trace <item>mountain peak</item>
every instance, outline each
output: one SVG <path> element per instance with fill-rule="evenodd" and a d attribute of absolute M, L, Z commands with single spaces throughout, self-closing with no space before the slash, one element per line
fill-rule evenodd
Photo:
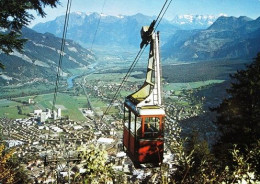
<path fill-rule="evenodd" d="M 95 30 L 97 30 L 97 26 L 99 21 L 100 21 L 99 27 L 95 38 L 95 44 L 100 45 L 118 45 L 123 46 L 131 45 L 138 46 L 140 43 L 140 30 L 142 26 L 150 24 L 154 18 L 150 16 L 144 15 L 140 13 L 133 15 L 126 15 L 128 16 L 120 15 L 116 16 L 114 15 L 100 14 L 95 12 L 87 13 L 77 12 L 73 12 L 70 17 L 67 33 L 68 31 L 67 38 L 72 39 L 82 44 L 86 45 L 90 45 L 95 35 Z M 32 28 L 37 31 L 42 33 L 49 32 L 61 37 L 63 28 L 64 18 L 64 16 L 58 19 L 63 21 L 55 21 L 57 20 L 47 22 L 43 24 L 37 24 Z M 162 43 L 177 28 L 167 21 L 163 19 L 160 24 L 159 30 L 161 31 L 162 35 Z"/>
<path fill-rule="evenodd" d="M 77 12 L 73 12 L 70 14 L 80 16 L 83 17 L 84 17 L 88 14 L 83 12 L 77 11 Z"/>
<path fill-rule="evenodd" d="M 87 17 L 103 17 L 101 18 L 110 17 L 119 18 L 123 18 L 126 16 L 119 14 L 121 15 L 110 15 L 102 13 L 92 12 L 82 12 L 78 11 L 77 12 L 73 12 L 71 13 L 72 17 L 73 15 L 78 17 L 82 17 L 80 18 L 85 19 Z"/>
<path fill-rule="evenodd" d="M 254 20 L 246 16 L 240 16 L 238 19 L 238 20 L 243 21 L 251 21 Z"/>
<path fill-rule="evenodd" d="M 252 21 L 252 19 L 248 17 L 244 16 L 237 17 L 231 16 L 230 17 L 224 16 L 220 16 L 209 28 L 209 29 L 214 30 L 221 30 L 238 29 L 236 28 L 241 27 L 247 23 L 248 21 Z"/>
<path fill-rule="evenodd" d="M 138 13 L 131 16 L 132 17 L 138 19 L 146 19 L 150 16 L 145 15 L 141 13 Z"/>
<path fill-rule="evenodd" d="M 190 31 L 186 30 L 182 30 L 173 35 L 169 42 L 166 43 L 162 48 L 162 53 L 165 58 L 172 58 L 175 60 L 185 61 L 189 61 L 196 60 L 196 61 L 228 58 L 239 59 L 246 59 L 254 57 L 260 49 L 258 42 L 260 40 L 260 36 L 259 32 L 260 28 L 260 19 L 253 20 L 245 16 L 237 17 L 230 17 L 220 16 L 211 27 L 206 30 L 197 30 L 197 32 L 194 30 Z"/>
<path fill-rule="evenodd" d="M 183 15 L 178 15 L 171 21 L 174 25 L 187 29 L 204 29 L 211 25 L 218 17 L 219 16 L 211 15 L 199 15 L 185 14 Z"/>

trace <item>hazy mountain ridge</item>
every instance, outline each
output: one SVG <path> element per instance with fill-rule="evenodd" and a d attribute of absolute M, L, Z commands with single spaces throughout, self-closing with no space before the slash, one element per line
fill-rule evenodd
<path fill-rule="evenodd" d="M 141 27 L 145 25 L 149 25 L 156 17 L 147 16 L 140 13 L 130 16 L 121 15 L 115 16 L 108 15 L 96 13 L 73 12 L 70 15 L 69 25 L 68 30 L 67 37 L 76 41 L 84 45 L 91 45 L 96 31 L 96 33 L 96 36 L 94 43 L 100 45 L 107 45 L 138 46 L 141 40 L 140 35 L 140 31 Z M 161 43 L 164 44 L 176 30 L 183 29 L 189 30 L 194 29 L 204 29 L 210 26 L 219 16 L 207 15 L 178 15 L 173 20 L 169 21 L 165 19 L 162 20 L 157 30 L 161 31 Z M 56 36 L 61 37 L 62 35 L 64 19 L 64 16 L 58 16 L 55 20 L 44 23 L 39 23 L 32 28 L 37 31 L 42 33 L 49 32 L 56 35 Z M 98 25 L 100 19 L 99 27 L 97 31 L 96 30 Z"/>
<path fill-rule="evenodd" d="M 56 37 L 49 33 L 42 34 L 34 31 L 28 28 L 23 28 L 22 33 L 24 38 L 28 39 L 24 47 L 24 53 L 20 53 L 15 51 L 9 55 L 3 54 L 5 53 L 0 53 L 0 59 L 6 67 L 6 69 L 2 71 L 2 75 L 0 77 L 1 84 L 5 84 L 6 82 L 13 83 L 28 81 L 32 81 L 32 78 L 36 78 L 43 81 L 47 79 L 50 80 L 54 80 L 56 73 L 59 59 L 61 43 L 61 39 Z M 73 41 L 67 39 L 65 48 L 63 61 L 62 66 L 63 75 L 66 75 L 67 69 L 70 68 L 87 67 L 95 59 L 93 54 L 89 51 Z"/>
<path fill-rule="evenodd" d="M 189 61 L 193 60 L 194 61 L 215 59 L 232 58 L 246 58 L 250 59 L 255 57 L 256 53 L 260 51 L 260 45 L 256 43 L 258 43 L 260 39 L 260 16 L 258 19 L 254 20 L 244 16 L 238 18 L 232 17 L 221 17 L 216 20 L 209 28 L 205 30 L 196 31 L 191 31 L 189 36 L 181 35 L 181 31 L 177 32 L 172 37 L 169 42 L 162 47 L 163 53 L 163 58 L 171 58 L 176 60 Z M 180 35 L 181 39 L 176 39 L 176 34 Z"/>
<path fill-rule="evenodd" d="M 80 12 L 75 12 L 70 14 L 69 27 L 68 26 L 67 38 L 72 39 L 84 45 L 91 45 L 96 32 L 94 43 L 100 45 L 121 45 L 122 47 L 130 45 L 138 47 L 141 41 L 140 35 L 140 31 L 142 26 L 148 25 L 157 17 L 152 17 L 141 14 L 140 13 L 135 15 L 129 16 L 119 15 L 121 16 L 113 16 L 95 13 L 88 14 Z M 44 23 L 40 23 L 34 26 L 33 29 L 38 32 L 44 33 L 49 32 L 57 36 L 61 37 L 63 28 L 64 16 L 58 16 L 55 20 Z M 163 18 L 158 28 L 161 33 L 161 39 L 162 43 L 166 41 L 178 28 Z M 98 21 L 100 20 L 99 26 L 97 31 Z"/>

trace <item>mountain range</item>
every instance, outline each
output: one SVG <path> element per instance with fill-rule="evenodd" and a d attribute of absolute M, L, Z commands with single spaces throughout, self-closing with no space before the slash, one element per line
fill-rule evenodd
<path fill-rule="evenodd" d="M 219 16 L 211 15 L 192 15 L 186 14 L 188 15 L 178 15 L 174 17 L 175 18 L 171 20 L 171 23 L 176 26 L 183 30 L 183 29 L 187 30 L 198 29 L 205 29 L 207 28 L 215 22 L 218 17 L 220 17 L 220 14 Z"/>
<path fill-rule="evenodd" d="M 126 16 L 122 15 L 118 16 L 113 16 L 95 13 L 88 14 L 80 12 L 75 12 L 70 14 L 69 25 L 67 31 L 67 38 L 72 39 L 85 46 L 91 46 L 93 43 L 99 45 L 119 45 L 123 47 L 134 46 L 139 46 L 141 41 L 140 32 L 142 26 L 149 25 L 156 17 L 147 16 L 140 13 L 132 16 Z M 63 36 L 62 35 L 64 19 L 64 16 L 58 16 L 55 20 L 44 23 L 40 23 L 34 26 L 33 29 L 38 32 L 42 33 L 49 32 L 59 37 Z M 163 19 L 160 24 L 158 28 L 161 33 L 161 40 L 163 44 L 167 39 L 179 28 L 171 23 L 170 21 Z"/>
<path fill-rule="evenodd" d="M 259 39 L 259 18 L 255 20 L 244 16 L 239 17 L 235 17 L 204 15 L 180 15 L 169 21 L 163 18 L 157 30 L 161 32 L 160 37 L 160 41 L 163 58 L 184 61 L 193 61 L 234 58 L 253 58 L 260 49 L 258 44 L 256 44 Z M 147 16 L 142 14 L 138 14 L 131 16 L 113 16 L 95 13 L 89 13 L 75 12 L 70 14 L 70 20 L 67 33 L 67 37 L 86 46 L 90 47 L 93 43 L 102 46 L 112 46 L 114 45 L 127 48 L 129 46 L 133 46 L 138 47 L 141 41 L 140 34 L 140 28 L 144 25 L 149 25 L 156 17 Z M 49 32 L 61 38 L 63 28 L 64 16 L 61 16 L 52 21 L 35 25 L 33 29 L 42 33 Z"/>
<path fill-rule="evenodd" d="M 162 50 L 162 55 L 166 60 L 166 58 L 171 59 L 182 61 L 196 61 L 218 59 L 252 59 L 260 50 L 260 44 L 258 44 L 260 40 L 260 17 L 255 20 L 249 18 L 244 16 L 238 18 L 234 17 L 228 17 L 222 16 L 217 19 L 213 24 L 206 29 L 202 30 L 182 30 L 176 31 L 166 44 L 163 45 Z"/>
<path fill-rule="evenodd" d="M 161 41 L 162 58 L 172 61 L 196 61 L 226 59 L 252 59 L 260 49 L 260 17 L 254 20 L 244 16 L 238 17 L 228 17 L 224 16 L 220 17 L 212 24 L 210 22 L 215 17 L 188 16 L 178 17 L 178 20 L 185 19 L 196 27 L 197 20 L 203 20 L 205 25 L 211 25 L 204 29 L 188 29 L 184 27 L 180 28 L 177 24 L 184 25 L 188 24 L 176 21 L 162 20 L 158 29 L 161 33 L 160 41 Z M 108 46 L 116 45 L 122 47 L 134 46 L 138 47 L 140 43 L 140 28 L 144 25 L 148 25 L 157 17 L 151 17 L 140 14 L 129 16 L 112 16 L 94 13 L 89 14 L 77 12 L 71 14 L 67 37 L 63 62 L 62 67 L 63 75 L 68 74 L 68 69 L 81 67 L 86 67 L 96 59 L 93 53 L 79 45 L 77 42 L 90 46 L 93 42 L 94 35 L 96 35 L 94 42 L 101 45 Z M 61 16 L 52 21 L 36 25 L 33 29 L 26 28 L 22 29 L 23 37 L 29 39 L 25 45 L 23 54 L 15 51 L 8 56 L 0 52 L 0 59 L 7 68 L 0 74 L 0 84 L 12 83 L 16 83 L 22 80 L 30 81 L 32 77 L 43 81 L 46 77 L 50 80 L 55 80 L 56 70 L 60 51 L 61 39 L 56 36 L 61 37 L 63 26 L 64 17 Z M 97 31 L 97 25 L 100 19 L 100 23 Z"/>
<path fill-rule="evenodd" d="M 24 38 L 28 39 L 24 47 L 24 52 L 22 53 L 15 51 L 8 55 L 0 52 L 0 58 L 1 62 L 5 65 L 6 69 L 1 72 L 0 79 L 0 85 L 4 85 L 7 83 L 11 84 L 14 83 L 14 84 L 27 81 L 30 81 L 37 78 L 37 81 L 43 81 L 47 79 L 50 81 L 52 81 L 56 79 L 57 68 L 60 54 L 61 53 L 60 49 L 62 40 L 50 33 L 43 33 L 45 34 L 38 33 L 31 29 L 25 27 L 22 30 L 23 39 Z M 88 50 L 82 47 L 74 41 L 70 40 L 66 40 L 65 47 L 62 64 L 62 75 L 67 75 L 69 68 L 74 69 L 72 68 L 86 67 L 95 60 L 95 55 Z"/>

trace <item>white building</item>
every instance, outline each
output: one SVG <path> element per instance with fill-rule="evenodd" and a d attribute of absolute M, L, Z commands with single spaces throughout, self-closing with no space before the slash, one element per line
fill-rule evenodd
<path fill-rule="evenodd" d="M 110 144 L 114 142 L 114 139 L 110 138 L 106 138 L 102 137 L 98 139 L 97 142 L 97 143 L 102 144 Z"/>
<path fill-rule="evenodd" d="M 47 108 L 46 110 L 48 118 L 51 118 L 51 110 Z"/>
<path fill-rule="evenodd" d="M 28 102 L 29 104 L 33 104 L 34 102 L 34 100 L 30 98 L 29 98 Z"/>
<path fill-rule="evenodd" d="M 61 108 L 58 108 L 57 113 L 57 118 L 61 118 Z"/>
<path fill-rule="evenodd" d="M 83 113 L 87 116 L 93 117 L 94 116 L 94 112 L 91 110 L 83 110 Z"/>
<path fill-rule="evenodd" d="M 57 112 L 55 111 L 53 111 L 53 119 L 56 120 L 57 118 Z"/>
<path fill-rule="evenodd" d="M 49 118 L 48 113 L 49 112 L 42 112 L 40 115 L 40 122 L 44 122 Z"/>
<path fill-rule="evenodd" d="M 38 110 L 34 110 L 34 115 L 39 116 L 43 111 L 40 109 L 36 109 Z"/>

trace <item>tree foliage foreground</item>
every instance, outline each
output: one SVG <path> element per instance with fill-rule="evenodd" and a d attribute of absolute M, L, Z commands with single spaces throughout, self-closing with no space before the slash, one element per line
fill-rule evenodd
<path fill-rule="evenodd" d="M 258 53 L 257 56 L 251 64 L 244 70 L 239 71 L 230 77 L 234 80 L 232 81 L 230 89 L 226 90 L 230 96 L 230 97 L 226 99 L 215 109 L 218 114 L 216 124 L 218 126 L 221 133 L 222 134 L 218 144 L 215 147 L 215 152 L 221 156 L 226 155 L 227 151 L 233 147 L 233 145 L 237 145 L 237 148 L 241 150 L 242 153 L 247 153 L 247 151 L 256 146 L 258 141 L 260 140 L 260 53 Z"/>
<path fill-rule="evenodd" d="M 29 178 L 27 173 L 23 166 L 21 166 L 21 164 L 15 153 L 15 149 L 6 149 L 4 144 L 0 144 L 0 183 L 7 184 L 16 184 L 27 183 L 31 183 L 31 179 Z"/>
<path fill-rule="evenodd" d="M 247 66 L 245 70 L 238 71 L 235 74 L 231 75 L 232 81 L 230 89 L 227 90 L 229 96 L 216 108 L 213 110 L 217 111 L 217 119 L 215 123 L 219 128 L 221 134 L 217 144 L 214 145 L 212 150 L 208 149 L 208 146 L 205 140 L 200 140 L 196 133 L 191 136 L 188 140 L 184 140 L 175 136 L 172 142 L 176 163 L 173 171 L 169 170 L 170 176 L 167 183 L 224 183 L 260 183 L 260 98 L 260 52 L 251 64 Z"/>

